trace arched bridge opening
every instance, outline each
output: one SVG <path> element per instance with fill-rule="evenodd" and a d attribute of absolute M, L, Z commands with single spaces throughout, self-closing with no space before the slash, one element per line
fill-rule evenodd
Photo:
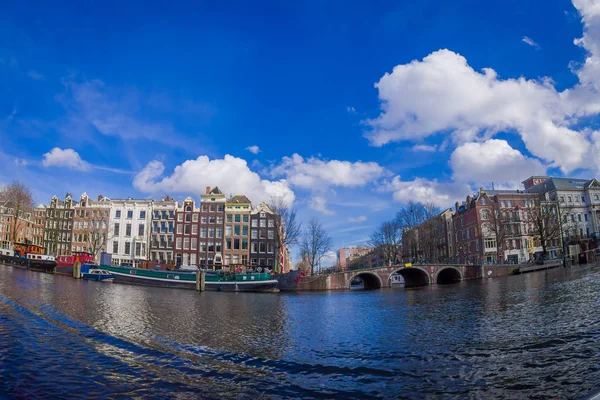
<path fill-rule="evenodd" d="M 363 285 L 363 289 L 366 290 L 378 289 L 382 288 L 382 283 L 380 277 L 375 274 L 366 272 L 364 273 L 360 273 L 352 277 L 350 281 L 350 288 L 351 288 L 353 280 L 358 279 L 362 280 Z"/>
<path fill-rule="evenodd" d="M 428 273 L 423 270 L 419 268 L 410 267 L 408 268 L 404 268 L 393 272 L 392 275 L 396 274 L 400 274 L 404 279 L 404 286 L 408 288 L 409 287 L 425 286 L 430 284 L 430 278 Z"/>
<path fill-rule="evenodd" d="M 440 270 L 437 276 L 437 280 L 436 280 L 438 284 L 450 284 L 460 282 L 462 278 L 460 271 L 455 268 L 448 267 L 450 268 L 445 268 Z"/>

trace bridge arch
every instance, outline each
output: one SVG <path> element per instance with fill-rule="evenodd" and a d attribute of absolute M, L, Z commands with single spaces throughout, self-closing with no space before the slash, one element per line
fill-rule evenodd
<path fill-rule="evenodd" d="M 376 273 L 363 271 L 352 275 L 348 281 L 347 289 L 350 289 L 352 280 L 358 277 L 362 279 L 363 283 L 363 287 L 365 290 L 376 289 L 380 289 L 383 285 L 380 277 Z"/>
<path fill-rule="evenodd" d="M 431 284 L 431 277 L 428 272 L 418 267 L 401 267 L 403 268 L 396 269 L 391 272 L 388 278 L 388 284 L 391 285 L 391 276 L 396 273 L 401 275 L 404 279 L 405 283 L 405 287 L 425 286 Z"/>
<path fill-rule="evenodd" d="M 435 282 L 439 284 L 449 284 L 459 282 L 464 279 L 462 274 L 460 270 L 455 267 L 448 266 L 440 269 L 436 274 L 435 278 Z"/>

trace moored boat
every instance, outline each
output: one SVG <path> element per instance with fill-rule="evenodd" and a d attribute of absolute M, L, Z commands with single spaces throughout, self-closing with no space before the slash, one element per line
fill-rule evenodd
<path fill-rule="evenodd" d="M 82 272 L 82 278 L 87 280 L 91 280 L 105 282 L 113 282 L 115 275 L 108 271 L 104 269 L 91 269 L 87 272 Z"/>
<path fill-rule="evenodd" d="M 108 266 L 102 266 L 102 268 L 115 275 L 114 282 L 121 283 L 161 287 L 180 288 L 194 290 L 196 289 L 196 272 L 191 272 L 178 270 L 170 271 L 164 271 Z M 278 285 L 278 281 L 266 273 L 233 273 L 207 271 L 205 275 L 205 290 L 222 291 L 275 292 L 279 292 Z"/>

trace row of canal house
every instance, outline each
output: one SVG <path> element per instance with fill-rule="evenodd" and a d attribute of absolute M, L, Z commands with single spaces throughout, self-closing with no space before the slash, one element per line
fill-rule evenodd
<path fill-rule="evenodd" d="M 523 182 L 524 190 L 481 190 L 473 195 L 469 195 L 462 203 L 456 202 L 454 209 L 448 209 L 414 229 L 403 233 L 403 245 L 410 259 L 425 258 L 430 261 L 480 264 L 501 262 L 520 263 L 531 261 L 543 254 L 548 258 L 557 258 L 565 254 L 574 261 L 582 255 L 588 261 L 595 258 L 595 251 L 600 241 L 600 183 L 595 179 L 580 179 L 533 176 Z"/>
<path fill-rule="evenodd" d="M 69 255 L 75 252 L 111 253 L 113 265 L 138 265 L 144 261 L 151 261 L 161 264 L 185 266 L 205 265 L 209 266 L 239 264 L 265 267 L 271 269 L 290 264 L 287 248 L 282 259 L 277 247 L 281 219 L 264 202 L 253 208 L 251 202 L 246 196 L 240 195 L 226 197 L 218 188 L 207 187 L 199 205 L 190 196 L 180 203 L 168 196 L 161 200 L 135 199 L 111 199 L 101 196 L 95 201 L 84 193 L 77 202 L 68 193 L 62 201 L 54 195 L 48 206 L 41 205 L 35 211 L 36 218 L 31 230 L 40 234 L 38 240 L 44 246 L 47 254 Z M 32 240 L 33 235 L 28 234 L 24 240 Z"/>

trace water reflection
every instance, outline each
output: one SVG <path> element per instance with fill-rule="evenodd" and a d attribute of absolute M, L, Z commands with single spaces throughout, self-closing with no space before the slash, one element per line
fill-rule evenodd
<path fill-rule="evenodd" d="M 412 289 L 397 288 L 363 292 L 281 294 L 207 293 L 81 281 L 65 276 L 54 276 L 0 266 L 0 336 L 7 339 L 0 343 L 0 378 L 9 394 L 20 397 L 85 393 L 93 397 L 118 396 L 162 397 L 177 392 L 180 397 L 325 397 L 362 398 L 372 396 L 395 397 L 524 397 L 539 396 L 582 397 L 600 387 L 600 357 L 596 344 L 600 334 L 600 318 L 595 311 L 600 301 L 598 268 L 562 269 L 510 277 Z M 26 387 L 19 383 L 34 376 L 36 385 Z M 94 382 L 94 392 L 84 383 Z"/>

